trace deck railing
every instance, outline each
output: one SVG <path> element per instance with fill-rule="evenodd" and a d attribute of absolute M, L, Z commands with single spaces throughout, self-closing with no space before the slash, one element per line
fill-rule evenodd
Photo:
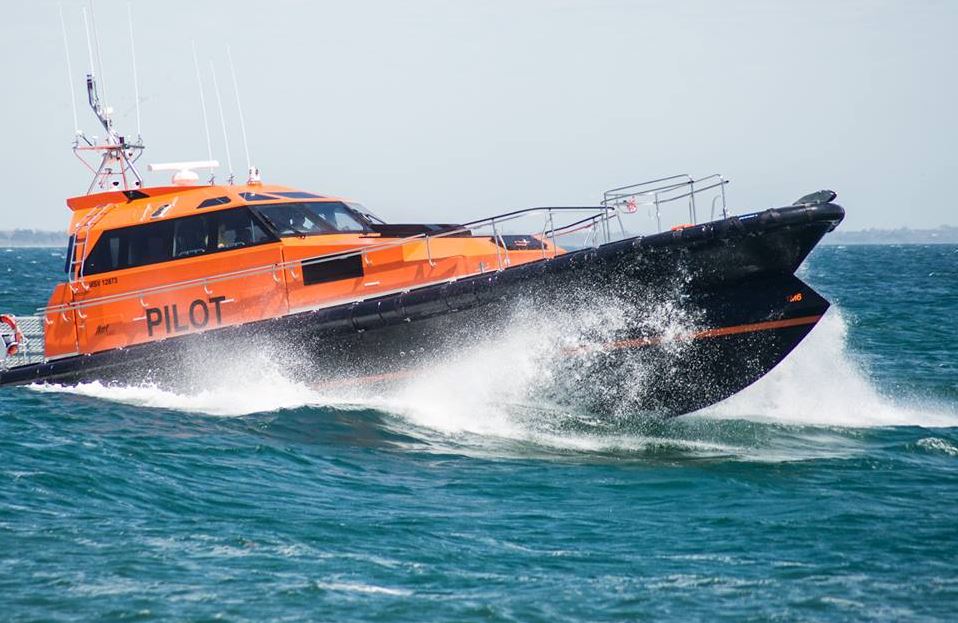
<path fill-rule="evenodd" d="M 723 217 L 727 218 L 728 214 L 726 202 L 725 187 L 729 182 L 719 174 L 715 174 L 696 179 L 688 174 L 680 174 L 610 189 L 603 194 L 602 206 L 613 206 L 631 213 L 644 206 L 653 209 L 658 231 L 662 231 L 662 206 L 683 199 L 688 199 L 689 224 L 699 224 L 696 198 L 700 195 L 711 196 L 711 207 L 710 220 L 714 220 L 717 200 L 721 200 L 721 212 Z"/>
<path fill-rule="evenodd" d="M 15 316 L 17 325 L 22 337 L 16 354 L 7 356 L 0 360 L 0 369 L 5 369 L 11 367 L 44 362 L 44 319 L 39 316 Z"/>

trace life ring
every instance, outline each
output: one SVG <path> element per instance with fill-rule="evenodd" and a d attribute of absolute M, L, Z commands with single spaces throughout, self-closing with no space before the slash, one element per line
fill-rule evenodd
<path fill-rule="evenodd" d="M 6 345 L 6 356 L 12 356 L 17 354 L 24 339 L 23 335 L 18 326 L 14 317 L 6 314 L 0 314 L 0 322 L 8 326 L 13 336 L 13 341 L 7 344 Z"/>

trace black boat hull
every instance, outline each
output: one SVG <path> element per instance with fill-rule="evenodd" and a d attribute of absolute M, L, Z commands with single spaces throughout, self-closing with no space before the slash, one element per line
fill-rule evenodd
<path fill-rule="evenodd" d="M 545 349 L 542 356 L 567 373 L 555 374 L 560 386 L 545 388 L 560 400 L 607 412 L 626 407 L 664 416 L 679 415 L 713 404 L 743 389 L 773 368 L 805 337 L 828 307 L 828 303 L 793 274 L 817 242 L 840 222 L 845 212 L 838 206 L 828 203 L 769 210 L 650 236 L 633 238 L 503 270 L 362 301 L 110 351 L 8 369 L 0 374 L 0 385 L 42 382 L 69 383 L 92 380 L 158 384 L 181 387 L 202 376 L 194 373 L 255 343 L 269 350 L 292 375 L 316 384 L 379 382 L 428 372 L 437 359 L 447 361 L 479 342 L 498 339 L 505 327 L 516 326 L 516 310 L 526 310 L 522 317 L 532 331 L 537 323 L 575 317 L 577 310 L 614 307 L 626 310 L 625 320 L 610 327 L 571 327 L 565 338 Z"/>

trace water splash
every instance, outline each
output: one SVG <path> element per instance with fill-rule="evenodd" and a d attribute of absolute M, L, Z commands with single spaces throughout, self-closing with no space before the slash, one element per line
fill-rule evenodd
<path fill-rule="evenodd" d="M 330 402 L 329 397 L 321 395 L 304 384 L 291 380 L 274 364 L 261 355 L 249 354 L 253 358 L 205 369 L 201 390 L 189 391 L 162 388 L 148 383 L 137 385 L 106 384 L 96 381 L 74 385 L 32 385 L 31 389 L 41 392 L 68 393 L 136 406 L 219 416 L 237 416 L 310 406 L 323 406 Z"/>
<path fill-rule="evenodd" d="M 429 369 L 392 386 L 373 400 L 381 409 L 400 414 L 417 425 L 451 434 L 466 433 L 521 438 L 560 431 L 565 425 L 596 423 L 599 418 L 591 407 L 599 401 L 615 396 L 612 413 L 601 417 L 621 420 L 635 414 L 643 392 L 642 385 L 649 373 L 639 363 L 629 360 L 621 369 L 596 371 L 593 367 L 603 366 L 604 358 L 599 350 L 590 351 L 588 345 L 610 342 L 626 332 L 670 337 L 687 333 L 693 325 L 690 317 L 673 301 L 655 302 L 640 310 L 608 300 L 594 300 L 586 304 L 575 301 L 546 313 L 531 306 L 517 309 L 500 331 L 430 362 Z M 666 342 L 666 348 L 682 349 L 688 344 L 683 339 Z"/>
<path fill-rule="evenodd" d="M 279 365 L 262 352 L 251 352 L 225 366 L 207 367 L 199 391 L 173 391 L 150 385 L 126 386 L 86 383 L 73 386 L 35 386 L 36 391 L 66 392 L 133 405 L 223 416 L 235 416 L 305 407 L 330 408 L 372 408 L 390 416 L 418 437 L 434 440 L 439 437 L 473 445 L 509 441 L 580 451 L 637 451 L 671 445 L 697 452 L 736 453 L 737 443 L 728 443 L 710 422 L 747 421 L 789 426 L 834 427 L 866 427 L 900 425 L 957 426 L 958 414 L 946 408 L 904 404 L 881 395 L 847 349 L 847 324 L 839 311 L 833 308 L 812 332 L 782 364 L 752 386 L 720 404 L 670 423 L 650 424 L 632 409 L 627 392 L 617 387 L 617 395 L 624 396 L 613 414 L 600 416 L 588 409 L 589 397 L 574 394 L 583 387 L 573 382 L 577 371 L 568 367 L 564 349 L 579 347 L 584 340 L 608 340 L 637 316 L 605 302 L 551 314 L 547 320 L 533 308 L 519 309 L 503 331 L 431 362 L 427 371 L 386 385 L 318 388 L 290 379 Z M 693 322 L 671 303 L 661 303 L 639 315 L 656 334 L 680 334 Z M 633 366 L 608 382 L 630 384 L 638 394 L 644 370 Z M 612 388 L 596 387 L 599 393 Z"/>
<path fill-rule="evenodd" d="M 833 307 L 798 347 L 778 366 L 767 375 L 738 394 L 700 413 L 711 417 L 821 426 L 866 427 L 905 425 L 936 427 L 958 426 L 958 412 L 948 410 L 947 406 L 895 400 L 881 394 L 868 377 L 864 368 L 847 349 L 847 324 L 840 310 Z"/>
<path fill-rule="evenodd" d="M 930 453 L 934 453 L 941 454 L 952 457 L 958 457 L 958 448 L 947 440 L 935 437 L 921 438 L 915 445 Z"/>

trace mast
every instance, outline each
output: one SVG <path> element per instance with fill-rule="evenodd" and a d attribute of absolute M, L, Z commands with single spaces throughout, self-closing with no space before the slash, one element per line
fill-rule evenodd
<path fill-rule="evenodd" d="M 142 154 L 145 147 L 141 138 L 131 141 L 125 136 L 118 133 L 113 124 L 111 108 L 104 106 L 100 99 L 95 76 L 91 73 L 86 75 L 86 83 L 89 105 L 105 131 L 105 135 L 102 141 L 98 141 L 97 137 L 89 138 L 84 132 L 79 132 L 74 142 L 73 151 L 78 158 L 94 175 L 86 194 L 102 190 L 128 190 L 139 188 L 144 182 L 135 164 Z M 85 156 L 87 152 L 100 156 L 99 165 L 95 168 Z"/>
<path fill-rule="evenodd" d="M 132 10 L 128 5 L 128 15 L 130 43 L 130 55 L 133 65 L 133 82 L 136 112 L 136 139 L 120 133 L 114 125 L 113 110 L 108 101 L 103 76 L 103 65 L 93 9 L 93 0 L 90 0 L 90 20 L 84 7 L 83 14 L 90 68 L 85 77 L 88 104 L 104 130 L 104 137 L 88 136 L 78 128 L 73 143 L 73 153 L 94 176 L 85 194 L 119 190 L 125 191 L 131 200 L 145 195 L 136 191 L 145 184 L 136 164 L 144 152 L 145 146 L 140 133 L 139 89 L 135 55 L 135 37 L 133 27 Z M 173 185 L 195 185 L 197 178 L 190 168 L 216 168 L 220 164 L 212 159 L 211 142 L 202 83 L 194 47 L 194 62 L 199 82 L 209 160 L 171 163 L 149 166 L 150 171 L 176 171 L 172 181 Z M 258 181 L 258 173 L 254 176 L 255 168 L 251 166 L 250 179 Z M 248 156 L 245 129 L 243 125 L 244 148 Z M 231 62 L 231 69 L 235 90 L 236 78 Z M 215 182 L 212 173 L 209 180 L 211 186 Z M 69 50 L 67 45 L 67 61 L 69 73 Z M 93 37 L 89 36 L 92 21 Z M 227 156 L 229 159 L 229 147 L 227 142 Z M 217 99 L 219 103 L 219 92 L 217 87 Z"/>
<path fill-rule="evenodd" d="M 93 173 L 93 177 L 86 194 L 111 190 L 132 190 L 142 186 L 143 181 L 135 163 L 141 156 L 145 147 L 140 135 L 134 141 L 116 131 L 112 117 L 113 110 L 105 101 L 101 100 L 95 71 L 94 48 L 91 40 L 86 8 L 83 12 L 84 30 L 86 30 L 90 69 L 85 78 L 88 103 L 106 133 L 101 141 L 95 136 L 89 137 L 81 130 L 77 129 L 73 144 L 73 153 Z M 134 63 L 134 83 L 137 111 L 137 131 L 139 134 L 139 96 L 133 47 L 132 13 L 130 12 L 131 55 Z M 102 61 L 94 17 L 93 25 L 96 42 L 95 58 L 98 63 L 102 82 Z M 91 18 L 93 5 L 91 0 Z"/>

